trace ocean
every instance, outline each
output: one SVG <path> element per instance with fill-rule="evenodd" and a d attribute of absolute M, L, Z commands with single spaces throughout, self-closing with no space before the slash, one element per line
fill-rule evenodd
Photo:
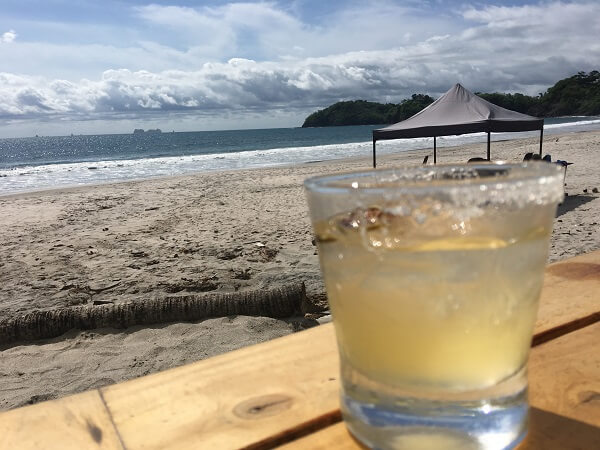
<path fill-rule="evenodd" d="M 103 135 L 81 135 L 0 139 L 0 195 L 49 189 L 203 172 L 300 164 L 317 161 L 354 157 L 370 157 L 372 150 L 372 130 L 381 126 L 298 128 L 189 132 L 175 132 Z M 569 132 L 600 130 L 600 117 L 566 117 L 545 119 L 544 136 Z M 377 155 L 382 155 L 423 148 L 432 148 L 432 138 L 377 141 Z M 486 141 L 484 132 L 470 135 L 439 137 L 437 141 L 438 148 Z M 539 136 L 539 132 L 522 133 L 492 133 L 492 141 Z"/>

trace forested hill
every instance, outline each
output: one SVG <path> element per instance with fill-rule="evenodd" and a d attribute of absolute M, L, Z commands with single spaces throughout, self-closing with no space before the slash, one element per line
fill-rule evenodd
<path fill-rule="evenodd" d="M 600 72 L 595 71 L 589 73 L 581 72 L 573 76 L 559 81 L 544 93 L 534 97 L 522 94 L 484 93 L 476 94 L 490 102 L 508 109 L 539 117 L 552 117 L 574 115 L 600 115 Z M 307 117 L 302 127 L 314 127 L 329 126 L 387 124 L 394 123 L 407 119 L 434 101 L 432 97 L 422 94 L 413 94 L 411 98 L 402 101 L 398 104 L 384 104 L 360 100 L 339 102 L 312 114 Z"/>
<path fill-rule="evenodd" d="M 398 122 L 415 114 L 425 107 L 432 103 L 434 99 L 427 95 L 417 94 L 413 94 L 411 99 L 404 100 L 398 104 L 384 104 L 362 100 L 338 102 L 322 110 L 316 112 L 307 117 L 302 127 L 332 126 L 345 125 L 362 125 L 381 124 Z"/>

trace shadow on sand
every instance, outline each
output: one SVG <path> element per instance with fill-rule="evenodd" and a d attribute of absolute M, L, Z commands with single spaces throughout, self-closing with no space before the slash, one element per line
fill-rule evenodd
<path fill-rule="evenodd" d="M 556 217 L 558 217 L 591 201 L 599 197 L 582 194 L 577 194 L 575 195 L 565 197 L 563 202 L 558 207 Z"/>

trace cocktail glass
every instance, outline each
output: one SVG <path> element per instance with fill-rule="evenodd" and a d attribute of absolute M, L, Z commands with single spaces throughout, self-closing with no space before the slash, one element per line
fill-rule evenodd
<path fill-rule="evenodd" d="M 348 428 L 363 443 L 374 448 L 439 449 L 502 449 L 514 447 L 526 435 L 528 415 L 526 368 L 556 206 L 563 197 L 562 168 L 540 161 L 518 164 L 491 163 L 445 166 L 428 166 L 339 174 L 310 178 L 304 183 L 338 344 L 341 368 L 341 409 Z"/>

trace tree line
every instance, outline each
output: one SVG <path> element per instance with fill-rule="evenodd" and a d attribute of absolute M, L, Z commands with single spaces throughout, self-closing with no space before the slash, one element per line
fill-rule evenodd
<path fill-rule="evenodd" d="M 515 111 L 539 117 L 553 117 L 575 115 L 591 116 L 600 114 L 600 72 L 595 70 L 588 73 L 580 72 L 573 76 L 561 80 L 556 83 L 545 92 L 535 96 L 530 96 L 518 93 L 513 94 L 495 93 L 475 93 L 493 104 Z M 373 125 L 394 123 L 407 119 L 432 103 L 434 99 L 428 95 L 422 94 L 413 94 L 410 99 L 405 99 L 397 104 L 389 103 L 385 104 L 360 100 L 338 102 L 324 109 L 311 114 L 306 118 L 302 127 L 312 127 L 354 125 Z"/>

